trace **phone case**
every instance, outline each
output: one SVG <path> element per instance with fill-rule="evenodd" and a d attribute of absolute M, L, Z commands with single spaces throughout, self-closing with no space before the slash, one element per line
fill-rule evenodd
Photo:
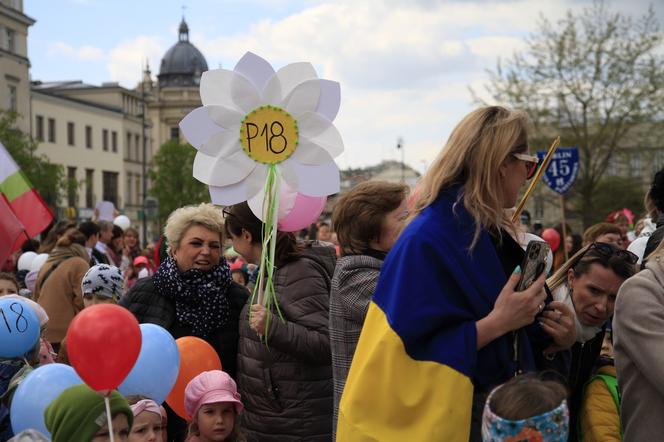
<path fill-rule="evenodd" d="M 545 269 L 547 256 L 550 248 L 548 243 L 543 241 L 531 241 L 527 246 L 523 262 L 521 266 L 522 274 L 516 289 L 518 291 L 522 291 L 528 288 L 541 274 Z"/>

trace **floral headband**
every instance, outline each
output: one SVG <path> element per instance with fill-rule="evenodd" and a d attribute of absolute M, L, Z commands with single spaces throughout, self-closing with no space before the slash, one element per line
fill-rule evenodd
<path fill-rule="evenodd" d="M 489 404 L 494 393 L 500 386 L 489 395 L 484 409 L 482 427 L 482 437 L 484 442 L 501 442 L 509 440 L 535 442 L 564 442 L 568 441 L 569 423 L 569 412 L 566 399 L 562 401 L 558 407 L 548 412 L 522 420 L 508 420 L 496 415 L 491 409 Z"/>

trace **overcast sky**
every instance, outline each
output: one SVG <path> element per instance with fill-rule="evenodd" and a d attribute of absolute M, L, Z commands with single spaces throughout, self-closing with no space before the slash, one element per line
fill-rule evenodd
<path fill-rule="evenodd" d="M 344 137 L 346 151 L 337 161 L 342 168 L 372 165 L 384 159 L 401 159 L 395 145 L 399 136 L 404 139 L 406 162 L 421 172 L 438 152 L 454 126 L 473 106 L 468 86 L 480 91 L 487 78 L 486 69 L 495 67 L 498 57 L 507 57 L 524 47 L 524 38 L 536 31 L 541 13 L 554 22 L 570 10 L 577 12 L 591 3 L 579 0 L 450 1 L 434 0 L 179 0 L 24 0 L 25 13 L 37 21 L 29 30 L 29 53 L 32 80 L 80 80 L 95 84 L 118 80 L 123 86 L 133 88 L 140 79 L 142 65 L 147 58 L 156 77 L 162 55 L 177 41 L 177 30 L 183 11 L 190 30 L 190 41 L 205 55 L 209 68 L 231 68 L 246 51 L 254 52 L 271 62 L 277 68 L 295 61 L 309 61 L 317 68 L 320 77 L 341 82 L 342 106 L 335 123 Z M 614 0 L 608 4 L 613 9 L 640 16 L 648 9 L 648 0 Z M 664 19 L 664 4 L 658 0 L 654 3 L 660 22 Z"/>

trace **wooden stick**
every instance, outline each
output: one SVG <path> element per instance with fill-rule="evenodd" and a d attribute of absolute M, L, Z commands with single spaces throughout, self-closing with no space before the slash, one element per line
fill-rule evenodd
<path fill-rule="evenodd" d="M 568 253 L 566 249 L 566 241 L 567 233 L 566 224 L 565 201 L 564 195 L 560 195 L 561 212 L 562 218 L 562 228 L 563 238 L 561 244 L 563 247 L 565 263 L 569 260 Z"/>
<path fill-rule="evenodd" d="M 518 206 L 512 218 L 512 222 L 515 223 L 519 220 L 522 211 L 530 195 L 533 191 L 537 183 L 540 179 L 545 170 L 546 170 L 555 150 L 556 150 L 560 143 L 560 137 L 558 136 L 553 142 L 548 151 L 544 159 L 535 176 L 532 180 L 524 196 Z"/>

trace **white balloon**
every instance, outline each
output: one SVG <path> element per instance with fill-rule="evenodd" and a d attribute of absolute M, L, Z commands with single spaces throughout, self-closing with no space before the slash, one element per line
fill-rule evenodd
<path fill-rule="evenodd" d="M 30 270 L 31 264 L 37 255 L 35 252 L 29 251 L 24 253 L 20 256 L 17 264 L 17 268 L 19 271 L 24 270 Z"/>
<path fill-rule="evenodd" d="M 125 215 L 119 215 L 114 219 L 113 224 L 119 227 L 124 231 L 125 231 L 131 226 L 131 222 L 129 218 Z"/>
<path fill-rule="evenodd" d="M 37 255 L 33 260 L 30 267 L 30 270 L 38 272 L 47 260 L 49 255 L 45 253 L 44 253 Z"/>
<path fill-rule="evenodd" d="M 540 237 L 531 233 L 524 233 L 524 241 L 520 244 L 523 249 L 526 250 L 528 244 L 532 241 L 545 241 Z M 549 248 L 547 256 L 545 272 L 548 275 L 553 265 L 553 254 Z"/>

